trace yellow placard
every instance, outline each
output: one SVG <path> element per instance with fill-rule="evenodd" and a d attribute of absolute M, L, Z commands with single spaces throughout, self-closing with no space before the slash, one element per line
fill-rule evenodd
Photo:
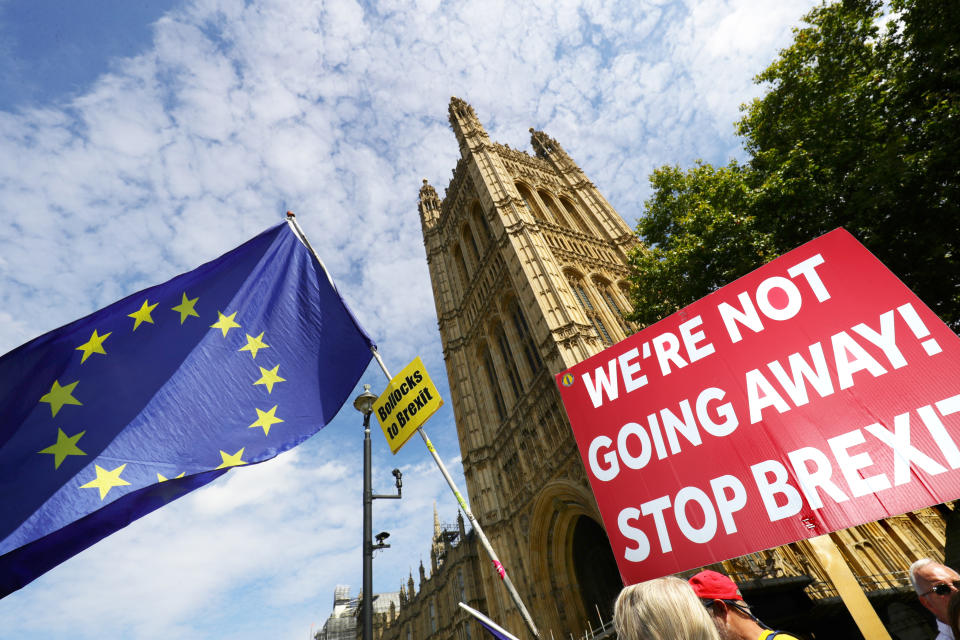
<path fill-rule="evenodd" d="M 373 408 L 392 452 L 395 454 L 418 428 L 422 426 L 443 404 L 442 399 L 427 373 L 419 355 L 397 375 L 390 382 L 386 389 L 375 401 Z"/>

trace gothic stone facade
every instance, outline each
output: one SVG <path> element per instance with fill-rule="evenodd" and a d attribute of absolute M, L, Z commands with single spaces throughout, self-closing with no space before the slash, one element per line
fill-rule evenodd
<path fill-rule="evenodd" d="M 419 591 L 417 591 L 412 573 L 406 585 L 401 585 L 399 596 L 399 609 L 390 611 L 386 619 L 375 622 L 374 627 L 382 632 L 381 640 L 417 640 L 427 638 L 434 640 L 484 640 L 487 634 L 475 623 L 470 615 L 458 606 L 459 601 L 481 611 L 488 610 L 480 574 L 480 558 L 475 532 L 465 530 L 463 518 L 458 514 L 456 526 L 441 526 L 435 507 L 433 536 L 431 541 L 430 572 L 428 576 L 422 562 L 419 569 Z"/>
<path fill-rule="evenodd" d="M 631 330 L 622 317 L 628 306 L 626 253 L 637 242 L 630 229 L 557 142 L 541 132 L 531 131 L 535 156 L 492 142 L 471 107 L 460 99 L 451 100 L 449 117 L 462 154 L 442 202 L 426 180 L 420 191 L 420 214 L 471 506 L 544 635 L 560 637 L 597 625 L 597 616 L 609 617 L 611 597 L 619 590 L 619 578 L 552 375 L 626 337 Z M 513 630 L 525 627 L 489 563 L 482 563 L 490 615 Z"/>
<path fill-rule="evenodd" d="M 635 235 L 562 147 L 545 133 L 531 129 L 532 155 L 491 141 L 470 105 L 453 97 L 448 115 L 461 155 L 442 201 L 425 179 L 420 190 L 419 210 L 470 503 L 544 637 L 578 635 L 609 615 L 621 583 L 554 380 L 552 376 L 625 337 L 633 330 L 622 316 L 629 307 L 627 253 L 636 243 Z M 853 569 L 870 591 L 904 590 L 906 569 L 913 560 L 930 554 L 943 556 L 944 524 L 936 511 L 928 510 L 832 534 Z M 809 575 L 815 582 L 805 593 L 827 600 L 834 593 L 809 544 L 800 542 L 726 563 L 721 568 L 743 580 Z M 525 625 L 486 558 L 478 566 L 488 615 L 518 634 Z"/>

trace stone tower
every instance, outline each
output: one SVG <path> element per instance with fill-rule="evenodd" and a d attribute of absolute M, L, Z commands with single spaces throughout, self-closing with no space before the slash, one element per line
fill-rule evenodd
<path fill-rule="evenodd" d="M 637 243 L 630 229 L 558 143 L 543 132 L 531 130 L 532 155 L 492 142 L 469 104 L 452 97 L 448 113 L 461 155 L 442 201 L 426 179 L 420 190 L 419 209 L 470 503 L 544 637 L 565 638 L 607 621 L 621 581 L 552 375 L 625 338 L 632 328 L 623 318 L 629 308 L 627 251 Z M 940 505 L 830 534 L 887 627 L 894 632 L 932 625 L 911 591 L 906 570 L 913 561 L 926 556 L 943 559 L 947 522 L 960 540 L 960 512 L 952 505 Z M 852 639 L 859 635 L 809 541 L 801 541 L 710 566 L 733 576 L 761 618 L 787 628 Z M 525 626 L 486 557 L 481 559 L 481 583 L 490 616 L 517 633 Z"/>
<path fill-rule="evenodd" d="M 624 338 L 631 331 L 622 314 L 628 309 L 626 253 L 636 242 L 631 230 L 554 138 L 531 129 L 533 155 L 492 142 L 469 104 L 453 97 L 448 115 L 462 154 L 442 201 L 425 179 L 420 192 L 419 208 L 470 503 L 544 636 L 564 637 L 609 619 L 612 601 L 622 585 L 552 375 Z M 490 615 L 519 631 L 524 624 L 490 566 L 483 564 Z"/>

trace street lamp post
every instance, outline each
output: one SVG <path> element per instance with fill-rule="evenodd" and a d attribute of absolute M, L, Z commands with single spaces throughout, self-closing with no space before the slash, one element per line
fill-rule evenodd
<path fill-rule="evenodd" d="M 373 493 L 371 479 L 371 457 L 370 416 L 377 396 L 370 392 L 370 385 L 365 384 L 363 392 L 354 401 L 354 407 L 363 414 L 364 440 L 364 463 L 363 510 L 363 583 L 361 603 L 362 609 L 362 640 L 372 640 L 372 560 L 374 551 L 390 547 L 383 541 L 390 535 L 386 531 L 376 535 L 377 543 L 373 544 L 372 527 L 372 500 L 377 499 L 401 499 L 402 483 L 402 474 L 398 468 L 391 471 L 395 478 L 397 495 L 381 495 Z"/>

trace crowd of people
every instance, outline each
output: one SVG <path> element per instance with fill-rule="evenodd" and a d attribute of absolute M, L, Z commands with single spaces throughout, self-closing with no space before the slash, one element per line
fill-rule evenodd
<path fill-rule="evenodd" d="M 711 570 L 704 570 L 685 580 L 675 577 L 664 577 L 628 586 L 621 591 L 615 603 L 614 623 L 619 640 L 798 640 L 798 636 L 772 629 L 755 616 L 743 598 L 736 583 L 727 576 Z M 941 563 L 926 557 L 912 564 L 909 570 L 910 581 L 922 606 L 935 616 L 938 633 L 934 640 L 960 640 L 960 573 Z"/>
<path fill-rule="evenodd" d="M 675 577 L 665 577 L 629 586 L 622 590 L 615 603 L 614 621 L 619 640 L 799 640 L 795 636 L 771 629 L 754 616 L 735 583 L 729 577 L 714 571 L 704 570 L 685 581 Z"/>

